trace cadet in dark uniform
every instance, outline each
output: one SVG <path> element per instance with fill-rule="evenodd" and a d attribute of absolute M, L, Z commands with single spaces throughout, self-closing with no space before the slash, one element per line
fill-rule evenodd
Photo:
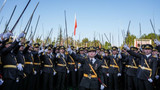
<path fill-rule="evenodd" d="M 153 90 L 153 88 L 152 84 L 155 77 L 157 65 L 157 60 L 152 56 L 152 52 L 151 54 L 153 48 L 152 45 L 148 44 L 146 44 L 144 48 L 144 54 L 135 53 L 134 51 L 130 50 L 128 46 L 127 45 L 123 45 L 125 46 L 123 47 L 127 49 L 129 54 L 137 58 L 139 58 L 140 62 L 140 66 L 139 64 L 140 69 L 137 76 L 139 80 L 138 82 L 139 86 L 139 90 Z"/>
<path fill-rule="evenodd" d="M 67 59 L 68 63 L 67 61 L 69 72 L 69 74 L 67 74 L 67 85 L 68 83 L 67 87 L 69 87 L 69 82 L 71 84 L 72 90 L 75 90 L 76 86 L 76 77 L 77 67 L 74 59 L 69 55 L 67 55 L 68 61 Z M 74 46 L 71 46 L 71 49 L 74 50 Z"/>
<path fill-rule="evenodd" d="M 154 47 L 153 50 L 152 54 L 156 59 L 157 57 L 157 68 L 155 78 L 155 82 L 156 90 L 160 90 L 160 76 L 159 78 L 160 74 L 160 42 L 156 39 L 155 38 L 154 42 L 156 45 L 155 49 Z"/>
<path fill-rule="evenodd" d="M 33 55 L 31 51 L 33 50 L 32 45 L 32 41 L 27 41 L 25 46 L 26 46 L 24 50 L 23 49 L 24 58 L 25 56 L 25 61 L 24 70 L 23 68 L 25 75 L 26 73 L 26 77 L 24 81 L 24 89 L 22 90 L 32 90 L 33 89 L 33 85 L 34 85 L 32 80 L 33 80 L 34 71 L 33 64 L 34 60 Z"/>
<path fill-rule="evenodd" d="M 35 43 L 33 46 L 33 51 L 32 52 L 34 60 L 33 64 L 34 70 L 33 82 L 34 84 L 34 90 L 39 90 L 40 88 L 40 74 L 41 66 L 41 62 L 39 54 L 39 48 L 40 44 L 39 43 Z"/>
<path fill-rule="evenodd" d="M 21 67 L 22 65 L 22 70 L 18 70 L 18 78 L 16 78 L 20 80 L 19 81 L 17 84 L 17 88 L 18 90 L 22 90 L 23 88 L 23 83 L 24 79 L 26 76 L 24 72 L 23 71 L 24 66 L 25 62 L 25 59 L 23 53 L 24 48 L 24 44 L 22 41 L 21 44 L 17 45 L 15 48 L 14 53 L 16 56 L 17 61 L 17 65 Z"/>
<path fill-rule="evenodd" d="M 138 90 L 137 83 L 137 72 L 139 64 L 138 65 L 139 60 L 138 62 L 137 58 L 134 57 L 130 55 L 125 59 L 126 63 L 126 70 L 127 78 L 128 82 L 127 80 L 128 84 L 128 90 Z M 135 51 L 133 52 L 138 53 L 138 48 L 134 47 L 131 47 L 130 50 Z"/>
<path fill-rule="evenodd" d="M 41 50 L 40 53 L 41 51 L 41 56 L 40 56 L 42 63 L 42 90 L 54 90 L 55 88 L 53 86 L 53 77 L 56 73 L 56 72 L 53 67 L 53 61 L 54 59 L 51 54 L 52 53 L 52 49 L 49 45 L 45 50 L 46 51 Z"/>
<path fill-rule="evenodd" d="M 122 56 L 119 54 L 118 53 L 118 48 L 115 46 L 113 46 L 112 49 L 112 55 L 104 57 L 106 60 L 109 60 L 109 71 L 108 69 L 109 74 L 106 75 L 109 76 L 109 86 L 110 90 L 119 90 L 118 77 L 120 77 L 122 72 L 122 67 L 121 60 Z"/>
<path fill-rule="evenodd" d="M 102 60 L 102 66 L 101 66 L 102 67 L 102 74 L 104 78 L 104 83 L 105 85 L 109 85 L 109 77 L 107 76 L 108 75 L 108 69 L 109 69 L 109 60 L 106 60 L 104 57 L 104 56 L 108 56 L 109 55 L 109 52 L 103 48 L 100 49 L 100 60 Z M 104 90 L 108 90 L 109 88 L 107 87 L 104 88 Z M 103 56 L 103 55 L 105 55 Z"/>
<path fill-rule="evenodd" d="M 1 58 L 1 49 L 3 48 L 2 45 L 2 41 L 0 41 L 0 89 L 2 89 L 3 80 L 2 79 L 2 67 L 3 69 Z M 0 38 L 1 40 L 1 36 Z"/>
<path fill-rule="evenodd" d="M 19 45 L 19 39 L 23 37 L 24 35 L 24 33 L 21 33 L 16 40 L 12 43 L 12 40 L 11 39 L 6 43 L 5 48 L 4 47 L 1 51 L 1 58 L 3 66 L 3 73 L 4 85 L 3 90 L 14 90 L 16 87 L 15 88 L 16 84 L 17 74 L 17 70 L 20 69 L 20 68 L 17 69 L 17 61 L 15 55 L 13 54 L 13 50 L 18 43 Z M 9 34 L 8 39 L 10 36 Z"/>
<path fill-rule="evenodd" d="M 5 43 L 10 39 L 7 39 L 2 41 L 1 39 L 0 44 L 0 90 L 2 90 L 3 83 L 4 81 L 3 82 L 2 71 L 3 67 L 1 57 L 1 50 L 5 47 Z M 3 36 L 0 36 L 0 40 L 1 38 Z"/>
<path fill-rule="evenodd" d="M 78 72 L 78 88 L 79 86 L 79 85 L 83 76 L 83 67 L 81 63 L 82 62 L 80 62 L 76 60 L 77 64 Z M 84 53 L 84 49 L 85 48 L 81 47 L 79 49 L 79 55 L 78 53 L 79 57 L 81 57 L 85 58 L 86 56 Z"/>
<path fill-rule="evenodd" d="M 103 80 L 102 71 L 101 64 L 102 66 L 102 61 L 101 61 L 98 59 L 94 58 L 96 54 L 96 51 L 94 47 L 90 47 L 88 51 L 88 56 L 89 56 L 88 58 L 84 58 L 82 57 L 76 56 L 76 53 L 75 55 L 69 47 L 68 50 L 68 51 L 74 59 L 80 61 L 81 63 L 82 65 L 83 63 L 83 70 L 84 72 L 83 77 L 81 81 L 80 86 L 81 88 L 78 90 L 89 90 L 87 89 L 92 90 L 99 90 L 99 79 L 101 83 L 101 89 L 104 89 L 104 85 Z"/>
<path fill-rule="evenodd" d="M 60 48 L 59 52 L 56 56 L 57 59 L 56 60 L 57 64 L 55 70 L 56 68 L 57 74 L 57 78 L 58 76 L 57 81 L 57 90 L 63 90 L 64 89 L 64 85 L 65 81 L 66 72 L 69 73 L 69 70 L 67 64 L 67 56 L 65 54 L 65 47 L 64 46 L 60 46 Z"/>
<path fill-rule="evenodd" d="M 152 56 L 156 58 L 154 59 L 157 59 L 157 66 L 155 78 L 153 81 L 154 85 L 154 90 L 159 90 L 160 88 L 159 83 L 160 85 L 160 83 L 159 80 L 160 82 L 159 78 L 160 72 L 159 74 L 160 69 L 159 71 L 160 68 L 159 67 L 160 63 L 159 62 L 160 58 L 158 52 L 157 47 L 154 47 L 152 51 Z"/>

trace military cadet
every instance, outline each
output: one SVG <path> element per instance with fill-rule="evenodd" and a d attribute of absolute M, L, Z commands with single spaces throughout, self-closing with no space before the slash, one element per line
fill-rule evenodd
<path fill-rule="evenodd" d="M 17 87 L 14 86 L 16 86 L 17 72 L 17 67 L 18 69 L 18 70 L 22 70 L 22 66 L 20 67 L 21 66 L 17 66 L 17 61 L 15 55 L 13 54 L 13 50 L 18 43 L 19 45 L 19 39 L 23 37 L 24 35 L 24 33 L 21 33 L 15 41 L 13 43 L 12 41 L 10 37 L 10 36 L 13 34 L 9 32 L 5 34 L 4 34 L 3 38 L 8 38 L 6 39 L 10 38 L 10 39 L 7 43 L 6 41 L 5 47 L 1 50 L 1 58 L 3 66 L 3 75 L 4 83 L 3 90 L 13 90 Z"/>
<path fill-rule="evenodd" d="M 101 59 L 100 60 L 102 60 L 102 66 L 101 67 L 102 67 L 102 74 L 104 78 L 104 83 L 105 85 L 109 85 L 109 77 L 107 75 L 108 73 L 109 66 L 108 66 L 109 65 L 109 60 L 107 60 L 104 58 L 104 56 L 108 56 L 109 55 L 109 52 L 103 48 L 100 49 L 100 56 L 101 56 Z M 104 90 L 108 90 L 109 89 L 108 87 L 105 87 Z M 106 54 L 105 53 L 106 53 Z M 105 55 L 104 54 L 105 54 Z M 104 55 L 104 56 L 103 55 Z"/>
<path fill-rule="evenodd" d="M 154 42 L 156 45 L 157 46 L 153 48 L 152 56 L 153 55 L 156 59 L 157 57 L 157 68 L 155 78 L 155 83 L 156 89 L 154 90 L 160 90 L 160 77 L 159 79 L 160 73 L 160 42 L 156 39 L 155 38 Z"/>
<path fill-rule="evenodd" d="M 96 47 L 96 53 L 98 56 L 100 52 L 100 48 L 98 47 Z"/>
<path fill-rule="evenodd" d="M 118 53 L 118 48 L 115 46 L 113 46 L 112 49 L 112 55 L 105 57 L 103 57 L 107 60 L 109 60 L 109 68 L 108 72 L 110 72 L 106 75 L 109 77 L 109 86 L 110 90 L 119 90 L 118 77 L 120 77 L 122 72 L 122 67 L 121 60 L 122 56 Z"/>
<path fill-rule="evenodd" d="M 158 52 L 157 47 L 153 47 L 152 51 L 152 55 L 157 61 L 157 67 L 155 77 L 153 81 L 153 84 L 154 90 L 159 90 L 158 87 L 159 89 L 159 85 L 156 85 L 160 82 L 158 82 L 159 76 L 158 72 L 159 60 L 160 59 L 159 56 Z"/>
<path fill-rule="evenodd" d="M 122 89 L 127 90 L 128 90 L 128 79 L 127 81 L 128 78 L 126 72 L 127 70 L 126 63 L 125 59 L 127 58 L 123 58 L 122 61 L 122 81 L 123 79 L 122 83 L 121 87 L 123 87 L 120 89 L 124 90 Z M 122 48 L 122 52 L 121 53 L 123 57 L 127 57 L 128 55 L 127 51 L 125 50 L 127 49 Z"/>
<path fill-rule="evenodd" d="M 87 55 L 88 51 L 88 47 L 85 47 L 84 50 L 84 54 Z"/>
<path fill-rule="evenodd" d="M 56 73 L 55 69 L 53 67 L 53 61 L 54 59 L 51 54 L 52 52 L 52 48 L 49 46 L 45 48 L 47 49 L 43 50 L 43 49 L 38 52 L 41 53 L 40 56 L 40 58 L 42 62 L 42 90 L 54 90 L 53 85 L 53 77 Z"/>
<path fill-rule="evenodd" d="M 63 90 L 64 88 L 65 79 L 66 73 L 69 73 L 69 70 L 67 64 L 67 56 L 65 54 L 65 47 L 64 46 L 60 46 L 59 51 L 59 52 L 56 56 L 56 60 L 57 64 L 55 70 L 56 68 L 57 74 L 57 88 L 56 86 L 57 90 Z"/>
<path fill-rule="evenodd" d="M 151 51 L 152 53 L 153 46 L 149 44 L 146 44 L 144 47 L 144 54 L 135 53 L 134 51 L 130 50 L 130 49 L 125 43 L 124 48 L 126 48 L 129 54 L 137 58 L 139 58 L 140 62 L 139 66 L 140 68 L 139 72 L 138 72 L 137 76 L 139 80 L 138 81 L 139 86 L 139 90 L 153 90 L 153 88 L 152 84 L 155 77 L 157 64 L 157 60 L 153 57 Z"/>
<path fill-rule="evenodd" d="M 38 51 L 39 53 L 39 49 L 40 45 L 39 43 L 35 43 L 33 46 L 33 51 L 32 52 L 34 60 L 33 64 L 34 72 L 35 72 L 33 78 L 34 87 L 32 88 L 35 90 L 39 90 L 40 88 L 40 76 L 41 66 L 41 62 L 40 57 Z"/>
<path fill-rule="evenodd" d="M 0 90 L 2 89 L 2 85 L 4 81 L 2 79 L 2 69 L 3 69 L 1 57 L 1 50 L 5 47 L 5 43 L 9 40 L 8 39 L 6 40 L 2 40 L 1 36 L 2 38 L 3 36 L 3 34 L 0 34 Z"/>
<path fill-rule="evenodd" d="M 33 64 L 34 60 L 32 52 L 33 49 L 32 44 L 32 40 L 28 41 L 27 41 L 25 45 L 26 46 L 24 50 L 23 49 L 24 58 L 25 56 L 25 61 L 24 70 L 23 68 L 25 75 L 26 73 L 26 78 L 24 80 L 24 88 L 23 86 L 24 89 L 22 90 L 32 90 L 33 88 L 33 84 L 34 86 L 32 79 L 33 81 L 33 75 L 37 72 L 34 72 Z"/>
<path fill-rule="evenodd" d="M 1 55 L 0 56 L 0 89 L 2 89 L 2 86 L 1 85 L 3 84 L 2 75 L 2 66 Z M 2 48 L 1 49 L 2 45 L 2 41 L 0 36 L 0 52 Z"/>
<path fill-rule="evenodd" d="M 101 83 L 101 85 L 100 89 L 104 89 L 104 85 L 105 86 L 103 82 L 102 70 L 101 65 L 102 65 L 102 61 L 98 60 L 100 59 L 95 58 L 96 53 L 96 49 L 95 48 L 91 46 L 88 50 L 88 57 L 86 58 L 81 57 L 77 56 L 74 52 L 72 52 L 71 48 L 67 48 L 69 49 L 67 50 L 75 60 L 77 60 L 81 62 L 82 65 L 83 63 L 83 70 L 84 72 L 83 77 L 81 81 L 80 86 L 81 88 L 78 90 L 99 90 L 99 79 Z"/>
<path fill-rule="evenodd" d="M 104 50 L 105 56 L 111 55 L 110 54 L 109 50 L 105 50 L 105 52 Z"/>
<path fill-rule="evenodd" d="M 140 50 L 141 54 L 144 54 L 144 50 L 145 44 L 143 44 L 142 46 L 141 44 Z"/>
<path fill-rule="evenodd" d="M 80 82 L 83 76 L 83 67 L 81 63 L 82 62 L 76 61 L 78 64 L 77 63 L 78 73 L 78 88 L 80 83 Z M 78 53 L 79 57 L 84 57 L 85 58 L 84 48 L 82 47 L 80 47 L 79 50 L 79 55 Z"/>
<path fill-rule="evenodd" d="M 22 90 L 23 88 L 23 83 L 24 79 L 26 76 L 24 72 L 23 71 L 24 66 L 25 62 L 25 59 L 23 54 L 24 46 L 24 39 L 22 39 L 20 44 L 17 45 L 14 49 L 14 53 L 16 57 L 17 61 L 17 66 L 21 66 L 20 67 L 22 66 L 22 69 L 18 70 L 18 75 L 17 80 L 18 78 L 19 82 L 17 82 L 17 88 L 18 90 Z"/>
<path fill-rule="evenodd" d="M 139 64 L 138 63 L 138 59 L 130 55 L 125 59 L 126 63 L 126 72 L 127 76 L 128 88 L 126 89 L 131 90 L 138 90 L 137 83 L 137 72 Z M 131 47 L 130 50 L 135 51 L 133 52 L 138 53 L 138 48 L 134 47 Z"/>
<path fill-rule="evenodd" d="M 68 66 L 67 64 L 69 70 L 69 74 L 67 74 L 67 85 L 68 83 L 67 87 L 69 87 L 69 82 L 71 84 L 72 90 L 75 90 L 76 86 L 76 77 L 77 67 L 74 59 L 67 53 L 68 54 L 67 57 L 67 62 Z M 74 46 L 71 46 L 71 49 L 74 50 Z"/>
<path fill-rule="evenodd" d="M 55 52 L 55 53 L 59 53 L 59 46 L 57 46 Z"/>
<path fill-rule="evenodd" d="M 4 85 L 2 85 L 4 81 L 3 82 L 2 71 L 3 67 L 1 57 L 1 50 L 5 47 L 5 43 L 8 42 L 9 39 L 3 40 L 2 41 L 3 35 L 4 34 L 0 34 L 0 90 L 4 89 L 3 88 L 2 86 Z"/>

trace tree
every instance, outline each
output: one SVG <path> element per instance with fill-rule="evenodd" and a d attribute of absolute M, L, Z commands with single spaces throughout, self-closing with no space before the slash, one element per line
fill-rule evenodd
<path fill-rule="evenodd" d="M 88 43 L 89 43 L 89 42 L 88 38 L 84 38 L 82 41 L 82 45 L 84 45 Z"/>
<path fill-rule="evenodd" d="M 136 36 L 134 35 L 130 35 L 129 33 L 128 37 L 125 38 L 125 43 L 126 43 L 130 46 L 134 46 L 134 39 L 136 39 Z"/>

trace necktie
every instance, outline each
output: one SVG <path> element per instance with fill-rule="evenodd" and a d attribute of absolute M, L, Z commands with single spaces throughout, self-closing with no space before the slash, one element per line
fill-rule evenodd
<path fill-rule="evenodd" d="M 91 64 L 93 64 L 93 59 L 90 60 Z"/>

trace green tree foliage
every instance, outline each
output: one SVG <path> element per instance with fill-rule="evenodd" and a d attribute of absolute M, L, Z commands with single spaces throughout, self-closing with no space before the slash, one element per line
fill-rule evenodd
<path fill-rule="evenodd" d="M 130 35 L 129 33 L 128 37 L 125 38 L 125 43 L 126 43 L 130 46 L 134 46 L 134 39 L 136 39 L 136 36 L 134 35 Z"/>

